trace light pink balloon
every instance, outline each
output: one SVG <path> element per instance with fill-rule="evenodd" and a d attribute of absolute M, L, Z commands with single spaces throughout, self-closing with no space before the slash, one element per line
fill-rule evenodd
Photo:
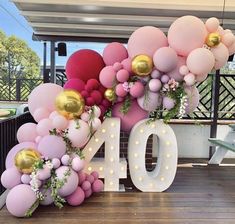
<path fill-rule="evenodd" d="M 75 170 L 77 172 L 82 171 L 80 170 L 84 169 L 85 163 L 85 161 L 81 159 L 77 156 L 74 158 L 73 158 L 72 162 L 72 166 L 73 170 Z"/>
<path fill-rule="evenodd" d="M 177 54 L 182 56 L 186 56 L 193 50 L 197 48 L 202 47 L 205 41 L 207 35 L 207 31 L 205 26 L 203 22 L 198 18 L 194 16 L 184 16 L 175 20 L 171 25 L 168 31 L 168 40 L 170 47 L 174 49 L 177 53 Z"/>
<path fill-rule="evenodd" d="M 155 69 L 151 72 L 151 78 L 156 79 L 160 79 L 162 74 L 161 73 L 161 72 Z"/>
<path fill-rule="evenodd" d="M 38 136 L 36 129 L 37 125 L 34 123 L 26 123 L 21 126 L 20 127 L 17 132 L 17 139 L 19 143 L 24 142 L 34 142 L 36 137 Z"/>
<path fill-rule="evenodd" d="M 49 134 L 49 131 L 53 129 L 53 125 L 51 119 L 47 118 L 49 119 L 45 118 L 47 119 L 43 119 L 38 123 L 36 128 L 38 135 L 43 136 L 45 136 Z"/>
<path fill-rule="evenodd" d="M 161 47 L 163 48 L 159 48 L 154 54 L 153 57 L 153 61 L 156 68 L 161 71 L 166 73 L 171 71 L 176 68 L 178 60 L 177 54 L 176 53 L 172 48 L 166 47 Z"/>
<path fill-rule="evenodd" d="M 133 58 L 137 55 L 143 54 L 152 57 L 156 50 L 162 47 L 168 46 L 167 39 L 164 33 L 159 29 L 155 27 L 151 26 L 144 26 L 134 31 L 131 35 L 128 42 L 127 46 L 129 57 Z"/>
<path fill-rule="evenodd" d="M 211 71 L 215 63 L 215 59 L 211 51 L 205 48 L 198 48 L 196 49 L 195 49 L 188 55 L 186 63 L 188 68 L 189 69 L 191 73 L 193 73 L 197 75 L 208 73 Z"/>
<path fill-rule="evenodd" d="M 21 178 L 21 182 L 24 184 L 29 184 L 31 180 L 31 179 L 30 175 L 26 174 L 22 174 Z"/>
<path fill-rule="evenodd" d="M 80 120 L 74 121 L 70 121 L 68 128 L 68 137 L 71 141 L 73 146 L 77 147 L 81 147 L 85 145 L 89 139 L 90 131 L 89 125 L 85 122 L 84 121 L 79 119 Z"/>
<path fill-rule="evenodd" d="M 88 112 L 85 112 L 81 114 L 81 119 L 86 122 L 88 122 L 90 118 L 90 116 Z"/>
<path fill-rule="evenodd" d="M 55 100 L 58 94 L 63 91 L 63 88 L 61 86 L 51 83 L 46 83 L 38 86 L 33 90 L 29 96 L 28 101 L 29 110 L 32 115 L 33 115 L 36 109 L 41 108 L 45 108 L 49 111 L 51 112 L 55 110 Z"/>
<path fill-rule="evenodd" d="M 56 111 L 54 111 L 50 113 L 49 118 L 52 119 L 56 116 L 59 115 L 61 115 Z"/>
<path fill-rule="evenodd" d="M 194 85 L 196 80 L 195 79 L 195 75 L 192 73 L 188 73 L 185 77 L 184 75 L 184 80 L 187 86 L 191 86 Z"/>
<path fill-rule="evenodd" d="M 205 79 L 206 81 L 206 79 L 208 76 L 208 74 L 203 74 L 201 75 L 197 75 L 196 77 L 196 81 L 199 82 L 203 82 Z"/>
<path fill-rule="evenodd" d="M 37 144 L 41 141 L 42 137 L 43 136 L 37 136 L 35 139 L 35 141 Z"/>
<path fill-rule="evenodd" d="M 178 56 L 178 60 L 177 67 L 173 70 L 167 73 L 167 75 L 171 78 L 175 79 L 175 81 L 179 81 L 178 82 L 183 80 L 183 76 L 180 74 L 179 70 L 181 66 L 186 64 L 186 58 Z"/>
<path fill-rule="evenodd" d="M 208 19 L 207 20 L 205 23 L 205 27 L 206 25 L 207 30 L 209 33 L 216 32 L 218 28 L 220 23 L 218 19 L 214 17 L 212 17 Z"/>
<path fill-rule="evenodd" d="M 219 26 L 216 32 L 218 32 L 222 37 L 225 33 L 225 32 L 223 28 L 224 27 Z"/>
<path fill-rule="evenodd" d="M 45 118 L 49 118 L 50 112 L 45 108 L 37 108 L 34 113 L 33 116 L 34 120 L 38 122 L 43 119 Z"/>
<path fill-rule="evenodd" d="M 58 130 L 63 130 L 67 128 L 68 124 L 68 121 L 64 116 L 58 115 L 56 116 L 52 119 L 52 124 L 53 128 L 60 129 Z"/>
<path fill-rule="evenodd" d="M 229 56 L 229 52 L 227 47 L 222 43 L 221 42 L 218 46 L 211 48 L 211 52 L 213 53 L 215 60 L 214 68 L 216 69 L 216 70 L 221 68 L 222 67 L 227 63 Z M 207 73 L 209 72 L 204 72 Z"/>
<path fill-rule="evenodd" d="M 229 55 L 231 55 L 235 53 L 235 41 L 228 49 L 229 51 Z"/>
<path fill-rule="evenodd" d="M 109 43 L 104 49 L 103 54 L 103 59 L 106 65 L 112 65 L 116 62 L 121 62 L 128 57 L 128 54 L 126 49 L 123 45 L 123 44 L 116 42 L 111 42 L 113 43 Z"/>
<path fill-rule="evenodd" d="M 46 206 L 52 204 L 54 200 L 53 199 L 51 195 L 52 194 L 51 189 L 47 189 L 45 192 L 45 189 L 42 188 L 40 191 L 42 192 L 45 197 L 41 202 L 40 200 L 40 205 L 42 205 Z"/>
<path fill-rule="evenodd" d="M 96 117 L 92 119 L 89 123 L 89 124 L 92 128 L 92 132 L 93 131 L 99 130 L 98 129 L 101 125 L 101 120 L 98 118 Z"/>
<path fill-rule="evenodd" d="M 186 65 L 182 65 L 179 69 L 179 73 L 184 76 L 188 74 L 189 72 L 189 70 L 187 66 Z"/>
<path fill-rule="evenodd" d="M 125 59 L 120 63 L 122 64 L 124 69 L 128 71 L 130 74 L 132 71 L 132 62 L 131 58 L 127 58 Z"/>
<path fill-rule="evenodd" d="M 107 88 L 111 88 L 115 85 L 116 81 L 116 72 L 112 66 L 107 66 L 103 68 L 100 73 L 99 78 L 100 81 L 103 86 Z"/>
<path fill-rule="evenodd" d="M 190 86 L 192 87 L 185 87 L 185 91 L 187 94 L 187 105 L 185 110 L 186 112 L 186 114 L 192 113 L 197 107 L 199 103 L 200 96 L 198 90 L 195 86 Z"/>
<path fill-rule="evenodd" d="M 17 169 L 16 167 L 12 167 L 8 169 L 7 169 L 2 173 L 1 178 L 1 183 L 5 188 L 10 189 L 21 183 L 21 174 Z"/>
<path fill-rule="evenodd" d="M 226 33 L 226 34 L 222 36 L 222 42 L 226 47 L 230 47 L 234 42 L 235 44 L 235 36 L 231 33 Z"/>
<path fill-rule="evenodd" d="M 162 103 L 164 108 L 168 110 L 172 110 L 170 109 L 174 108 L 176 102 L 175 101 L 175 100 L 169 97 L 164 97 Z"/>
<path fill-rule="evenodd" d="M 148 84 L 149 86 L 149 90 L 153 92 L 159 92 L 162 86 L 162 84 L 160 80 L 158 79 L 151 79 Z"/>

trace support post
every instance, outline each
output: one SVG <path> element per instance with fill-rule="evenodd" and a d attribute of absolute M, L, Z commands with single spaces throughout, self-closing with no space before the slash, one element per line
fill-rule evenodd
<path fill-rule="evenodd" d="M 49 73 L 47 70 L 46 65 L 47 67 L 47 44 L 45 41 L 43 44 L 43 81 L 44 83 L 48 83 L 50 82 Z"/>
<path fill-rule="evenodd" d="M 56 83 L 56 74 L 55 59 L 55 42 L 53 41 L 51 41 L 51 50 L 50 48 L 51 52 L 51 56 L 50 54 L 51 58 L 51 61 L 50 64 L 51 62 L 50 69 L 51 76 L 50 81 L 52 83 Z"/>

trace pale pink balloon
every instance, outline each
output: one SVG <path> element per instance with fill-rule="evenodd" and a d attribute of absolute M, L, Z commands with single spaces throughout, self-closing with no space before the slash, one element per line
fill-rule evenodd
<path fill-rule="evenodd" d="M 208 74 L 200 74 L 202 75 L 197 75 L 196 77 L 196 81 L 199 82 L 203 82 L 205 79 L 206 81 L 206 79 L 208 76 Z"/>
<path fill-rule="evenodd" d="M 176 79 L 174 80 L 179 82 L 183 80 L 183 76 L 180 74 L 179 70 L 181 66 L 186 64 L 186 59 L 187 58 L 183 57 L 178 56 L 178 61 L 177 66 L 174 70 L 167 73 L 167 75 L 171 78 Z"/>
<path fill-rule="evenodd" d="M 177 53 L 177 54 L 182 56 L 186 56 L 193 50 L 197 48 L 202 47 L 205 41 L 207 35 L 207 31 L 205 26 L 203 22 L 198 18 L 194 16 L 184 16 L 175 20 L 171 25 L 168 31 L 168 40 L 170 47 L 174 49 Z"/>
<path fill-rule="evenodd" d="M 148 84 L 149 86 L 149 90 L 153 92 L 157 92 L 160 91 L 160 90 L 162 86 L 162 84 L 160 80 L 158 79 L 151 79 Z"/>
<path fill-rule="evenodd" d="M 42 137 L 43 136 L 37 136 L 35 139 L 35 141 L 37 144 L 41 141 Z"/>
<path fill-rule="evenodd" d="M 235 41 L 235 36 L 231 33 L 226 33 L 226 34 L 222 36 L 222 42 L 226 47 L 230 47 Z"/>
<path fill-rule="evenodd" d="M 132 71 L 132 62 L 131 58 L 127 58 L 125 59 L 120 63 L 122 64 L 124 69 L 128 71 L 130 74 Z"/>
<path fill-rule="evenodd" d="M 80 170 L 84 169 L 85 163 L 85 161 L 81 159 L 77 156 L 74 158 L 73 158 L 72 162 L 72 166 L 73 170 L 75 170 L 77 172 L 82 171 Z"/>
<path fill-rule="evenodd" d="M 53 199 L 51 195 L 52 194 L 51 189 L 47 189 L 45 192 L 45 189 L 42 188 L 40 191 L 42 192 L 45 197 L 44 198 L 41 202 L 40 200 L 40 205 L 42 205 L 46 206 L 52 204 L 54 200 Z"/>
<path fill-rule="evenodd" d="M 128 51 L 129 57 L 133 58 L 137 55 L 143 54 L 152 57 L 155 51 L 160 48 L 163 47 L 168 46 L 167 39 L 164 33 L 159 29 L 155 27 L 151 26 L 145 26 L 139 28 L 132 33 L 128 41 L 127 47 Z"/>
<path fill-rule="evenodd" d="M 160 79 L 162 74 L 161 73 L 161 72 L 155 69 L 151 72 L 151 78 L 156 79 Z"/>
<path fill-rule="evenodd" d="M 156 68 L 161 71 L 166 73 L 172 71 L 176 67 L 178 62 L 178 58 L 176 53 L 172 48 L 166 47 L 161 47 L 163 48 L 159 48 L 154 54 L 153 57 L 153 61 Z"/>
<path fill-rule="evenodd" d="M 189 70 L 187 66 L 186 65 L 182 65 L 179 69 L 179 73 L 184 76 L 188 74 L 189 72 Z"/>
<path fill-rule="evenodd" d="M 21 178 L 21 182 L 24 184 L 29 184 L 31 180 L 31 179 L 30 175 L 26 174 L 22 174 Z"/>
<path fill-rule="evenodd" d="M 214 56 L 215 60 L 214 68 L 216 69 L 216 70 L 221 68 L 227 63 L 229 56 L 229 52 L 227 47 L 222 43 L 221 42 L 218 46 L 211 48 L 211 51 Z M 207 73 L 209 72 L 204 72 Z"/>
<path fill-rule="evenodd" d="M 99 79 L 102 85 L 107 88 L 111 88 L 115 85 L 116 81 L 116 72 L 113 67 L 114 66 L 107 66 L 105 67 L 101 70 L 101 71 L 99 75 Z"/>
<path fill-rule="evenodd" d="M 61 115 L 56 111 L 54 111 L 50 113 L 49 118 L 52 119 L 56 116 L 59 115 Z"/>
<path fill-rule="evenodd" d="M 56 116 L 52 119 L 52 124 L 53 128 L 60 129 L 58 130 L 63 130 L 67 128 L 68 124 L 68 121 L 64 116 L 58 115 Z"/>
<path fill-rule="evenodd" d="M 90 116 L 88 112 L 85 112 L 81 114 L 81 119 L 86 122 L 88 122 L 90 118 Z"/>
<path fill-rule="evenodd" d="M 211 71 L 215 63 L 215 58 L 211 51 L 205 48 L 198 48 L 196 49 L 195 49 L 188 55 L 186 63 L 188 68 L 192 74 L 198 75 L 208 73 Z"/>
<path fill-rule="evenodd" d="M 38 135 L 43 136 L 45 136 L 49 134 L 49 131 L 53 129 L 53 125 L 51 119 L 47 118 L 49 119 L 45 118 L 47 119 L 43 119 L 38 123 L 36 128 Z"/>
<path fill-rule="evenodd" d="M 205 27 L 206 25 L 207 30 L 209 33 L 216 32 L 218 28 L 220 23 L 218 19 L 214 17 L 212 17 L 208 19 L 207 20 L 205 23 Z"/>
<path fill-rule="evenodd" d="M 198 90 L 195 86 L 191 86 L 189 87 L 185 87 L 185 91 L 187 94 L 187 105 L 185 110 L 186 112 L 186 114 L 192 113 L 197 107 L 199 103 L 200 96 Z"/>
<path fill-rule="evenodd" d="M 74 121 L 70 121 L 68 128 L 68 137 L 72 143 L 73 146 L 76 147 L 81 147 L 85 145 L 89 139 L 90 133 L 90 129 L 88 124 L 82 120 L 78 119 L 80 120 Z"/>
<path fill-rule="evenodd" d="M 184 80 L 187 86 L 191 86 L 195 84 L 196 78 L 195 80 L 195 75 L 192 73 L 188 73 L 185 77 L 184 75 Z"/>
<path fill-rule="evenodd" d="M 235 53 L 235 42 L 228 48 L 229 54 L 230 55 L 231 55 Z"/>
<path fill-rule="evenodd" d="M 45 118 L 49 118 L 50 114 L 50 112 L 45 108 L 37 108 L 34 113 L 33 116 L 34 120 L 38 122 L 43 119 Z"/>
<path fill-rule="evenodd" d="M 58 94 L 62 92 L 63 90 L 64 89 L 60 86 L 52 83 L 46 83 L 38 86 L 33 90 L 29 96 L 28 101 L 29 110 L 32 115 L 33 115 L 36 109 L 40 108 L 44 108 L 51 112 L 55 110 L 55 100 Z"/>
<path fill-rule="evenodd" d="M 93 106 L 93 112 L 95 116 L 95 117 L 99 118 L 101 115 L 101 111 L 99 107 L 97 106 Z"/>
<path fill-rule="evenodd" d="M 175 101 L 175 100 L 169 97 L 164 97 L 162 103 L 164 108 L 168 110 L 172 110 L 170 109 L 174 108 L 176 102 Z"/>
<path fill-rule="evenodd" d="M 219 26 L 216 32 L 218 32 L 222 37 L 225 33 L 225 32 L 223 28 L 224 27 Z"/>
<path fill-rule="evenodd" d="M 36 128 L 38 126 L 34 123 L 26 123 L 21 126 L 20 127 L 17 132 L 17 139 L 19 143 L 24 142 L 34 142 L 36 137 L 38 136 Z"/>
<path fill-rule="evenodd" d="M 7 169 L 2 173 L 1 178 L 1 183 L 5 188 L 10 189 L 14 187 L 19 184 L 21 184 L 21 173 L 15 168 L 17 167 L 12 167 L 8 169 Z"/>
<path fill-rule="evenodd" d="M 95 117 L 89 122 L 90 127 L 91 125 L 92 131 L 94 131 L 98 130 L 98 129 L 101 125 L 101 120 L 99 118 Z"/>

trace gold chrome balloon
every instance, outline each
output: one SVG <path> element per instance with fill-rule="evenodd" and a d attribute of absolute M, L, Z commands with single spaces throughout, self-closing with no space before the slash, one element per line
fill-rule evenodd
<path fill-rule="evenodd" d="M 132 61 L 132 70 L 136 75 L 141 76 L 146 76 L 150 74 L 153 68 L 153 62 L 151 58 L 149 56 L 145 55 L 138 55 L 134 57 Z"/>
<path fill-rule="evenodd" d="M 15 156 L 15 165 L 19 171 L 25 174 L 29 174 L 33 171 L 33 167 L 34 163 L 40 160 L 40 155 L 36 150 L 28 148 L 29 149 L 24 149 L 18 152 Z"/>
<path fill-rule="evenodd" d="M 206 44 L 210 47 L 214 47 L 218 45 L 219 45 L 219 44 L 221 41 L 221 36 L 217 33 L 211 33 L 207 36 L 206 40 Z"/>
<path fill-rule="evenodd" d="M 69 120 L 78 118 L 83 112 L 85 107 L 85 103 L 83 98 L 79 92 L 72 90 L 65 90 L 59 94 L 56 98 L 56 109 L 58 113 L 59 113 L 68 119 L 70 119 Z"/>
<path fill-rule="evenodd" d="M 116 100 L 116 95 L 114 90 L 112 89 L 107 89 L 104 94 L 105 98 L 110 101 L 112 102 Z"/>

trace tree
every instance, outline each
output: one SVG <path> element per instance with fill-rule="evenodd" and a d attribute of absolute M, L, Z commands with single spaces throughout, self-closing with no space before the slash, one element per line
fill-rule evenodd
<path fill-rule="evenodd" d="M 30 48 L 29 47 L 26 42 L 22 40 L 15 36 L 11 36 L 7 37 L 4 32 L 0 30 L 0 75 L 2 79 L 8 80 L 9 76 L 12 78 L 32 78 L 39 77 L 40 73 L 40 60 L 36 53 Z"/>

